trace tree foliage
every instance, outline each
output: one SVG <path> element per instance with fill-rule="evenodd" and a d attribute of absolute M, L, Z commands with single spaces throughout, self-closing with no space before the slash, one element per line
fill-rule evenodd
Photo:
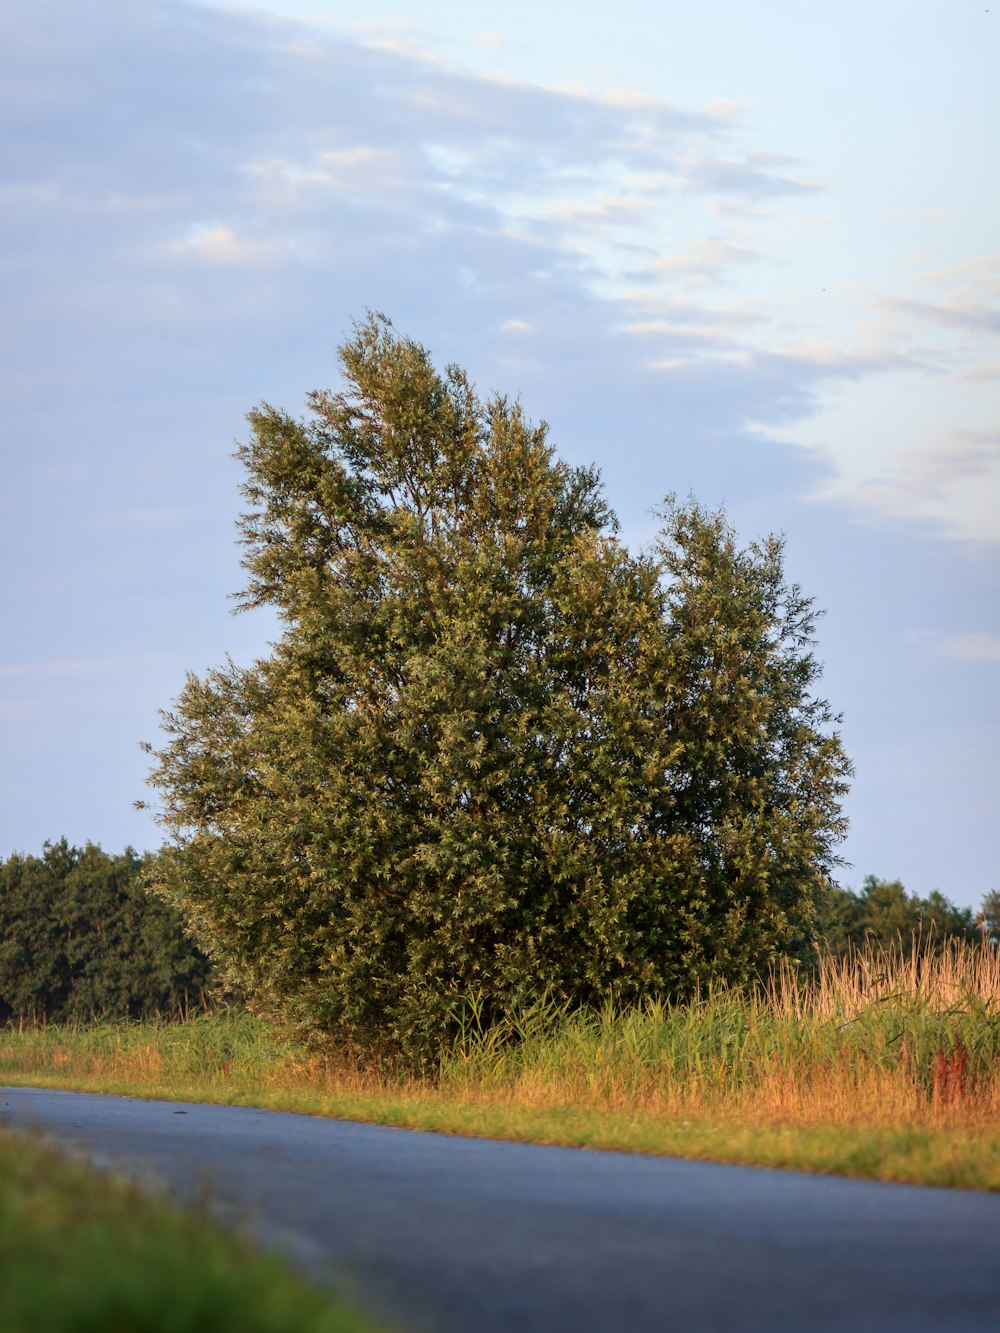
<path fill-rule="evenodd" d="M 14 854 L 0 864 L 0 1019 L 19 1018 L 55 1022 L 111 1015 L 136 1016 L 175 1012 L 197 1002 L 208 980 L 208 962 L 183 934 L 177 913 L 160 899 L 148 897 L 141 883 L 152 862 L 129 849 L 120 855 L 110 855 L 91 843 L 80 849 L 63 840 L 45 845 L 42 856 Z"/>
<path fill-rule="evenodd" d="M 981 940 L 983 932 L 976 926 L 976 917 L 971 909 L 958 907 L 936 889 L 925 898 L 908 893 L 900 880 L 887 881 L 869 874 L 858 892 L 831 884 L 821 903 L 819 925 L 821 935 L 834 952 L 841 953 L 873 943 L 887 947 L 900 942 L 907 948 L 915 940 L 921 947 L 933 950 L 940 949 L 948 939 Z"/>
<path fill-rule="evenodd" d="M 984 894 L 976 921 L 976 926 L 981 938 L 990 942 L 993 947 L 1000 947 L 1000 891 L 990 890 Z"/>
<path fill-rule="evenodd" d="M 171 713 L 151 778 L 172 843 L 161 883 L 234 982 L 308 1028 L 362 1045 L 421 1054 L 446 1032 L 464 996 L 477 995 L 486 1019 L 545 993 L 575 1003 L 684 992 L 710 977 L 745 978 L 779 952 L 805 949 L 844 823 L 839 806 L 849 771 L 828 705 L 814 696 L 813 605 L 784 579 L 779 539 L 741 549 L 723 515 L 668 500 L 656 549 L 633 555 L 622 546 L 595 470 L 567 466 L 515 401 L 479 398 L 459 368 L 436 372 L 425 350 L 373 316 L 341 350 L 345 390 L 311 394 L 305 422 L 266 405 L 250 414 L 251 439 L 239 452 L 246 469 L 244 607 L 276 607 L 284 629 L 269 658 L 191 678 Z"/>

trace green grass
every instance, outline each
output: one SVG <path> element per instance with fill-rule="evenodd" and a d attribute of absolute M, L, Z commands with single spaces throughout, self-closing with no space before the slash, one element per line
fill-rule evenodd
<path fill-rule="evenodd" d="M 180 1022 L 117 1023 L 0 1029 L 0 1082 L 265 1107 L 442 1132 L 733 1162 L 965 1188 L 1000 1190 L 1000 962 L 995 954 L 964 947 L 930 960 L 899 952 L 828 961 L 808 980 L 787 968 L 758 990 L 711 992 L 694 1003 L 570 1012 L 543 1003 L 500 1026 L 482 1028 L 471 1005 L 464 1030 L 429 1077 L 368 1071 L 312 1052 L 259 1018 L 233 1011 Z M 215 1230 L 205 1215 L 178 1211 L 115 1178 L 95 1175 L 35 1141 L 0 1133 L 0 1328 L 5 1333 L 169 1333 L 364 1330 L 373 1326 L 298 1280 L 283 1263 Z"/>
<path fill-rule="evenodd" d="M 173 1208 L 117 1177 L 95 1173 L 63 1157 L 38 1139 L 0 1131 L 0 1327 L 7 1333 L 373 1333 L 377 1326 L 299 1280 L 283 1262 L 221 1233 L 201 1215 Z"/>
<path fill-rule="evenodd" d="M 471 1008 L 465 1031 L 429 1078 L 368 1072 L 312 1054 L 258 1018 L 234 1013 L 200 1017 L 188 1023 L 98 1024 L 88 1027 L 0 1031 L 0 1082 L 269 1107 L 443 1132 L 659 1154 L 1000 1191 L 1000 959 L 982 950 L 959 948 L 930 961 L 900 952 L 829 961 L 807 982 L 787 968 L 757 991 L 715 991 L 695 1003 L 572 1013 L 541 1005 L 501 1027 L 480 1029 Z"/>

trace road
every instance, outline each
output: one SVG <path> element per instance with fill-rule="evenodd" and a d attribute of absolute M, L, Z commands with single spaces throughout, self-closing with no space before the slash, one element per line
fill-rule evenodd
<path fill-rule="evenodd" d="M 261 1242 L 285 1250 L 308 1274 L 357 1293 L 369 1309 L 420 1333 L 657 1333 L 850 1330 L 854 1333 L 994 1333 L 1000 1326 L 1000 1196 L 876 1183 L 759 1169 L 445 1136 L 261 1110 L 12 1088 L 0 1089 L 0 1125 L 39 1126 L 61 1142 L 80 1145 L 91 1159 L 189 1195 L 209 1183 L 223 1220 L 248 1220 Z"/>

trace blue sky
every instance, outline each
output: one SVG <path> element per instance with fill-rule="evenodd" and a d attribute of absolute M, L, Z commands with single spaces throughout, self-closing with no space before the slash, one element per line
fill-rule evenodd
<path fill-rule="evenodd" d="M 726 505 L 743 538 L 785 531 L 789 572 L 825 609 L 819 651 L 856 768 L 844 884 L 873 873 L 974 905 L 997 877 L 1000 482 L 1000 97 L 996 81 L 1000 11 L 965 3 L 617 3 L 613 8 L 510 0 L 503 7 L 425 0 L 403 6 L 287 0 L 256 6 L 152 0 L 4 0 L 0 95 L 8 140 L 3 189 L 2 415 L 3 419 L 0 851 L 37 851 L 46 837 L 155 847 L 158 830 L 130 804 L 145 795 L 139 740 L 157 740 L 157 712 L 176 696 L 185 672 L 263 652 L 273 628 L 266 618 L 228 614 L 241 579 L 234 537 L 239 472 L 231 456 L 246 411 L 262 398 L 297 412 L 308 390 L 336 383 L 335 350 L 365 308 L 382 309 L 441 360 L 465 364 L 482 389 L 517 393 L 571 461 L 598 462 L 630 542 L 652 536 L 650 509 L 669 489 Z"/>

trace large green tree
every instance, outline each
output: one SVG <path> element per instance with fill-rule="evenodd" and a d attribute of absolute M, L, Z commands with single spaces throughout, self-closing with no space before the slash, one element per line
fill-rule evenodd
<path fill-rule="evenodd" d="M 811 652 L 814 616 L 809 600 L 784 581 L 780 541 L 740 548 L 723 515 L 668 501 L 658 547 L 638 556 L 624 549 L 595 471 L 568 466 L 508 399 L 480 400 L 459 368 L 438 373 L 423 349 L 374 316 L 342 348 L 343 392 L 312 394 L 304 422 L 265 405 L 250 415 L 251 439 L 240 451 L 245 468 L 245 607 L 276 607 L 284 629 L 268 659 L 191 678 L 171 713 L 151 778 L 172 843 L 161 883 L 237 986 L 309 1028 L 361 1046 L 421 1054 L 446 1032 L 462 999 L 476 993 L 488 1018 L 547 992 L 575 1004 L 686 990 L 714 976 L 745 978 L 778 953 L 805 949 L 844 822 L 838 807 L 849 771 L 828 706 L 811 692 L 820 670 Z"/>

